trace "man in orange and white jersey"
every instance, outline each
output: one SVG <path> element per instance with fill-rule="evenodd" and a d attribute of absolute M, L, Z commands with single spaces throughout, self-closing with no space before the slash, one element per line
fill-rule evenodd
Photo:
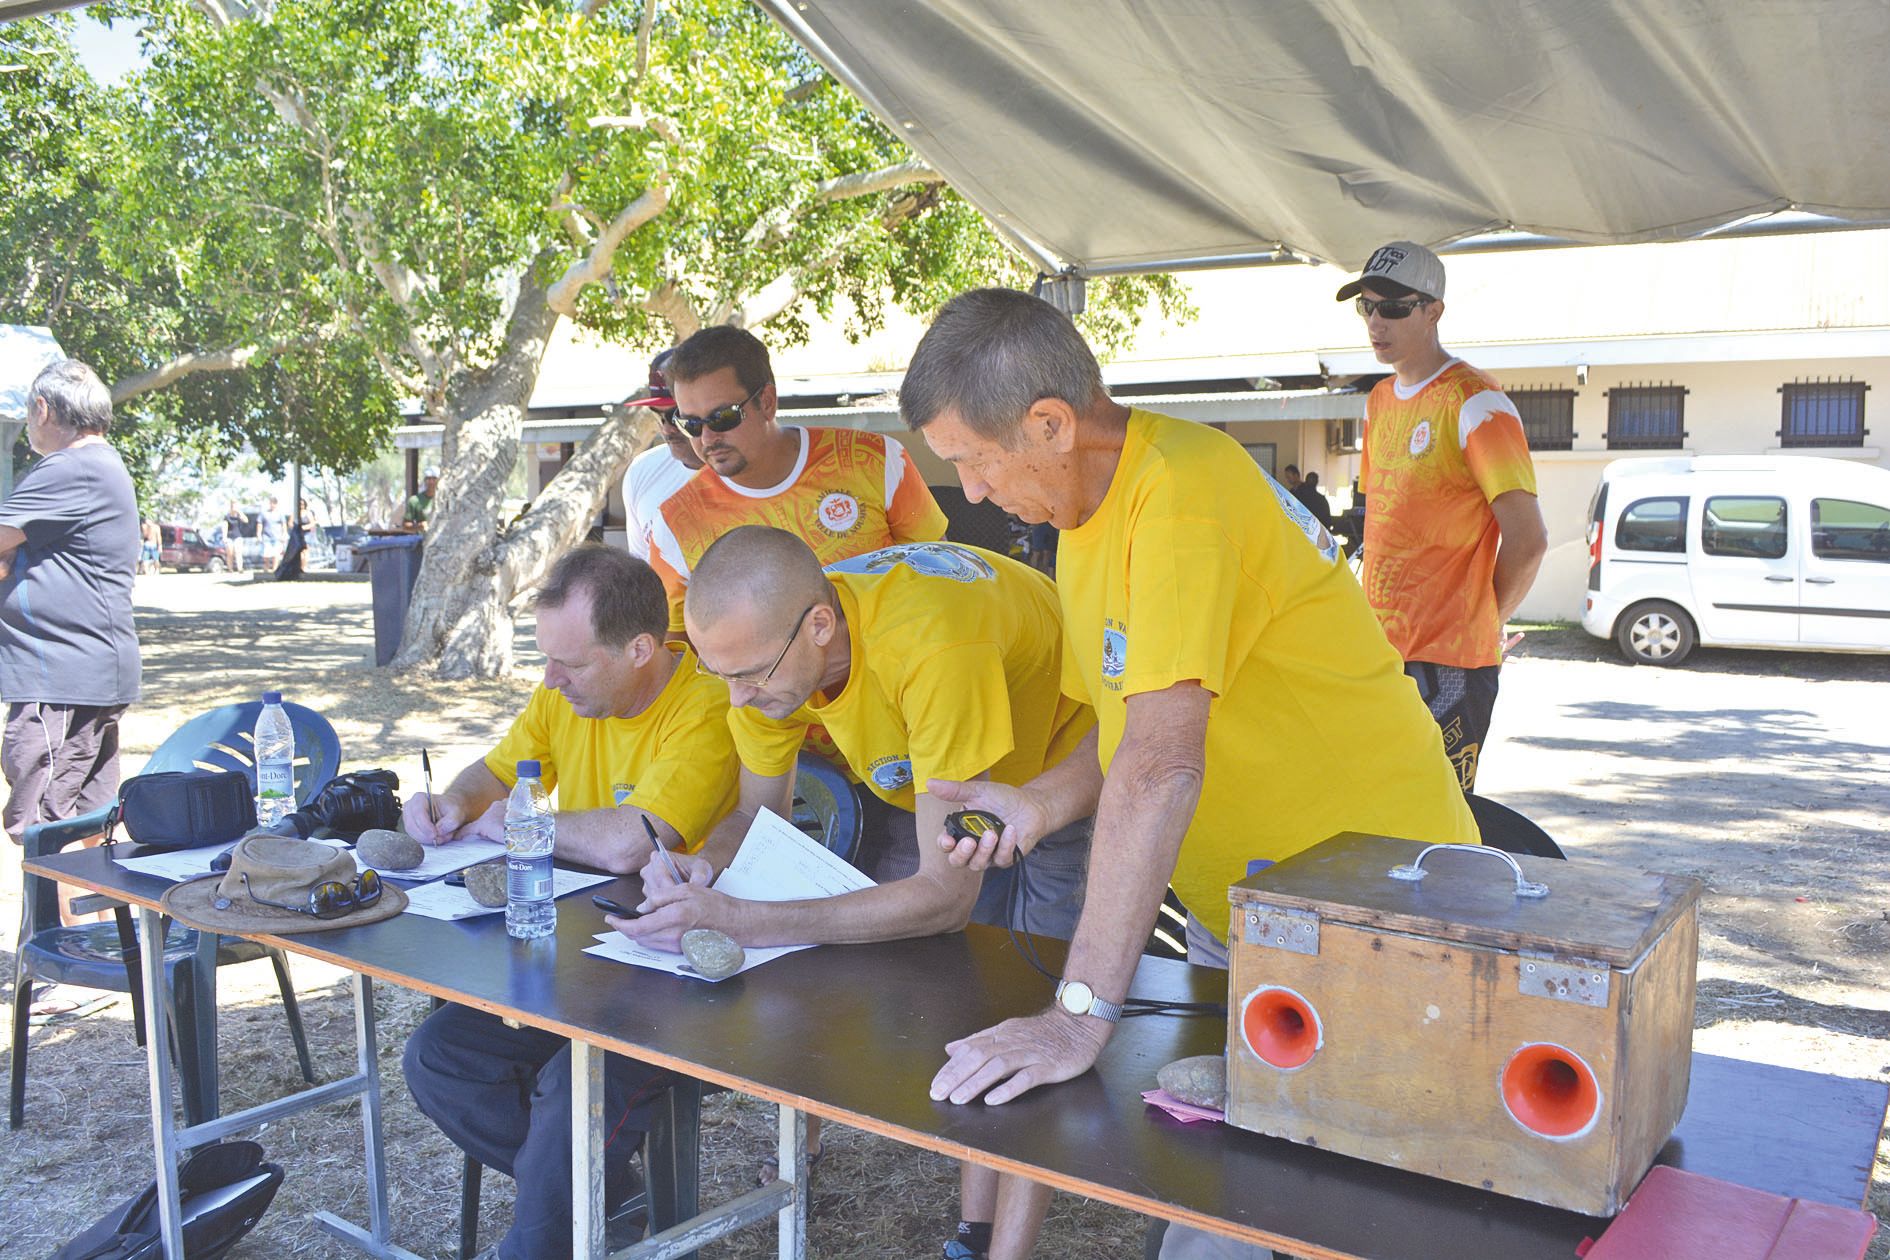
<path fill-rule="evenodd" d="M 824 565 L 898 543 L 939 541 L 948 522 L 903 446 L 883 435 L 847 429 L 782 426 L 776 422 L 777 393 L 766 347 L 750 333 L 728 325 L 703 328 L 676 348 L 666 366 L 676 410 L 673 421 L 690 439 L 706 468 L 663 502 L 652 528 L 651 562 L 670 593 L 672 631 L 682 629 L 682 603 L 692 567 L 715 540 L 739 525 L 767 525 L 803 538 Z"/>
<path fill-rule="evenodd" d="M 1423 245 L 1399 240 L 1375 250 L 1358 278 L 1338 289 L 1337 300 L 1355 299 L 1377 359 L 1395 369 L 1369 396 L 1359 482 L 1366 497 L 1364 583 L 1369 602 L 1444 734 L 1446 750 L 1466 792 L 1472 790 L 1497 691 L 1503 627 L 1530 589 L 1546 549 L 1546 528 L 1538 505 L 1532 461 L 1517 409 L 1493 378 L 1452 356 L 1442 348 L 1437 328 L 1444 310 L 1445 271 L 1441 260 Z"/>

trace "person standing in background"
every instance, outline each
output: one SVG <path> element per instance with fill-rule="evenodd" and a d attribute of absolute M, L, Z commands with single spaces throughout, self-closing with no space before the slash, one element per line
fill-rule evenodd
<path fill-rule="evenodd" d="M 623 401 L 622 407 L 648 407 L 657 412 L 661 442 L 633 458 L 622 482 L 626 529 L 626 545 L 631 554 L 647 561 L 650 556 L 652 528 L 664 502 L 705 466 L 688 438 L 674 423 L 675 405 L 665 370 L 673 352 L 672 348 L 659 353 L 650 363 L 647 387 L 642 395 Z"/>
<path fill-rule="evenodd" d="M 133 582 L 142 544 L 132 479 L 106 436 L 112 422 L 111 393 L 90 366 L 67 359 L 44 369 L 33 381 L 27 400 L 26 434 L 40 460 L 27 470 L 0 509 L 0 695 L 7 701 L 4 735 L 0 737 L 0 767 L 11 790 L 0 818 L 16 844 L 30 825 L 77 816 L 115 800 L 119 783 L 119 719 L 140 694 L 141 664 L 132 606 Z"/>
<path fill-rule="evenodd" d="M 1503 629 L 1532 585 L 1548 545 L 1527 439 L 1515 406 L 1493 378 L 1444 351 L 1437 331 L 1444 311 L 1445 267 L 1432 250 L 1401 240 L 1375 250 L 1358 278 L 1338 289 L 1337 300 L 1355 300 L 1377 359 L 1395 369 L 1369 395 L 1360 476 L 1366 498 L 1363 580 L 1368 599 L 1441 730 L 1464 791 L 1472 792 L 1498 689 Z"/>

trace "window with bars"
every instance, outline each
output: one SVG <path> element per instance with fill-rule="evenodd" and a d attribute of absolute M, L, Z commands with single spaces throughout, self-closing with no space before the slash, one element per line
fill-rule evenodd
<path fill-rule="evenodd" d="M 1863 426 L 1865 394 L 1868 386 L 1864 381 L 1795 381 L 1781 386 L 1782 404 L 1782 422 L 1778 435 L 1783 447 L 1834 447 L 1861 446 L 1867 431 Z"/>
<path fill-rule="evenodd" d="M 1608 391 L 1608 449 L 1682 449 L 1687 435 L 1684 425 L 1684 402 L 1687 389 L 1671 384 L 1645 384 L 1616 387 Z"/>
<path fill-rule="evenodd" d="M 1533 451 L 1570 451 L 1576 434 L 1573 428 L 1573 408 L 1576 390 L 1544 387 L 1510 390 L 1506 392 L 1517 408 L 1529 447 Z"/>

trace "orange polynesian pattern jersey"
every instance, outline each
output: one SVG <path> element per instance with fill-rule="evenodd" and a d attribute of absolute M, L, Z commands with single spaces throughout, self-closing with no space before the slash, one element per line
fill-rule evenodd
<path fill-rule="evenodd" d="M 947 520 L 903 445 L 883 435 L 852 429 L 799 427 L 801 452 L 792 472 L 777 486 L 754 490 L 729 482 L 707 467 L 662 503 L 658 519 L 653 521 L 650 561 L 669 593 L 672 631 L 682 631 L 682 603 L 692 567 L 717 538 L 736 527 L 754 524 L 781 528 L 806 540 L 824 566 L 897 543 L 940 541 L 946 533 Z"/>
<path fill-rule="evenodd" d="M 1536 493 L 1533 465 L 1516 407 L 1491 376 L 1453 358 L 1434 376 L 1414 389 L 1401 388 L 1395 376 L 1380 382 L 1369 396 L 1359 484 L 1366 497 L 1364 583 L 1367 596 L 1395 650 L 1405 659 L 1470 669 L 1500 664 L 1498 609 L 1492 583 L 1500 536 L 1490 502 L 1512 489 Z"/>

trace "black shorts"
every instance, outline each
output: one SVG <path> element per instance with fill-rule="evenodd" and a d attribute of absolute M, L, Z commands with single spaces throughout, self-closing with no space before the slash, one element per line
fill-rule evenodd
<path fill-rule="evenodd" d="M 1405 663 L 1405 673 L 1413 679 L 1426 706 L 1442 730 L 1446 754 L 1457 771 L 1463 792 L 1473 792 L 1480 753 L 1487 737 L 1497 693 L 1500 665 L 1469 669 L 1417 661 Z"/>

